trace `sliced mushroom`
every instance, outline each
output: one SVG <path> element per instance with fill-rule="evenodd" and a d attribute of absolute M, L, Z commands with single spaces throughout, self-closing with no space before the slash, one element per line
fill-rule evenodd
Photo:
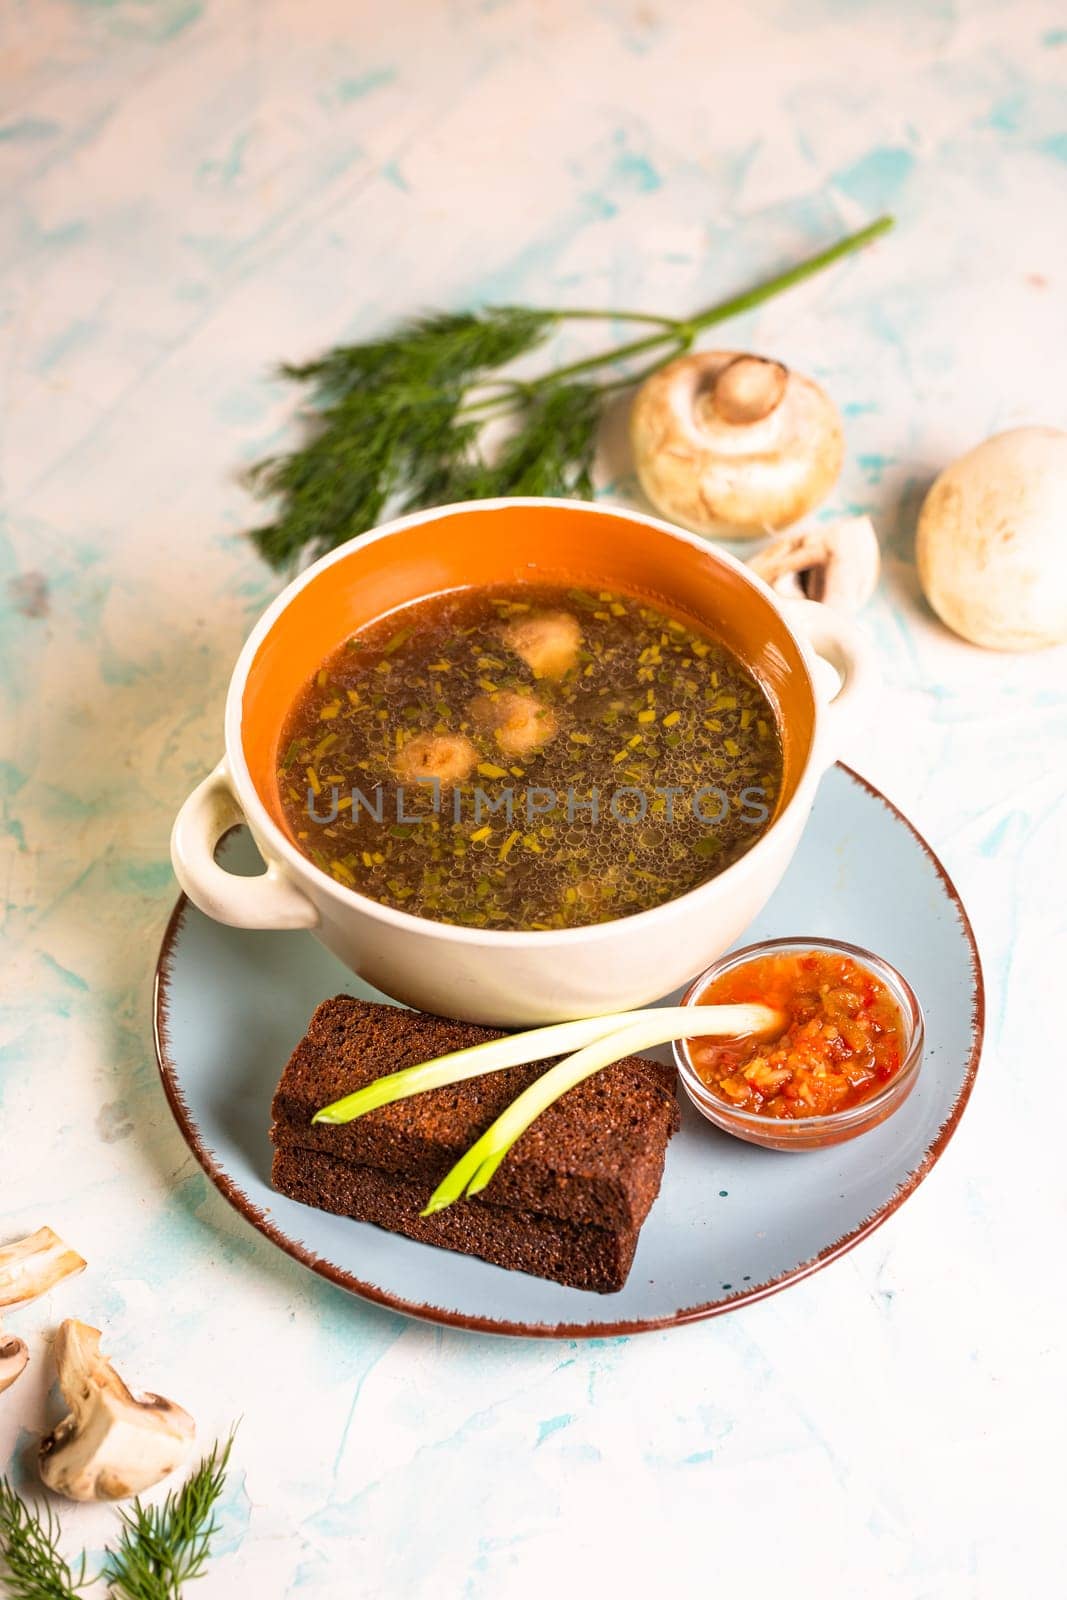
<path fill-rule="evenodd" d="M 150 1489 L 182 1463 L 195 1432 L 194 1420 L 175 1403 L 152 1393 L 136 1398 L 99 1350 L 101 1332 L 72 1318 L 62 1324 L 56 1337 L 55 1354 L 60 1386 L 71 1412 L 40 1445 L 40 1472 L 47 1487 L 78 1501 L 120 1499 Z"/>
<path fill-rule="evenodd" d="M 423 733 L 415 736 L 397 752 L 395 763 L 396 776 L 403 782 L 437 782 L 443 787 L 451 787 L 461 783 L 469 776 L 478 759 L 474 745 L 463 735 Z"/>
<path fill-rule="evenodd" d="M 0 1328 L 0 1394 L 10 1387 L 26 1367 L 29 1358 L 28 1349 L 24 1341 L 14 1336 L 5 1336 Z"/>
<path fill-rule="evenodd" d="M 86 1261 L 61 1240 L 50 1227 L 42 1227 L 34 1233 L 0 1249 L 0 1310 L 26 1304 L 46 1293 L 67 1277 L 83 1271 Z"/>
<path fill-rule="evenodd" d="M 874 593 L 880 569 L 879 546 L 873 525 L 868 517 L 853 517 L 809 526 L 800 531 L 780 535 L 748 561 L 748 565 L 780 595 L 816 600 L 845 613 L 860 611 Z"/>
<path fill-rule="evenodd" d="M 493 732 L 497 744 L 504 754 L 522 756 L 549 743 L 558 732 L 558 721 L 553 710 L 531 694 L 500 693 L 478 697 L 470 705 L 471 717 L 481 726 Z"/>
<path fill-rule="evenodd" d="M 68 1246 L 48 1227 L 42 1227 L 33 1234 L 0 1248 L 0 1310 L 8 1310 L 28 1304 L 49 1291 L 64 1279 L 82 1271 L 86 1265 L 85 1260 Z M 29 1359 L 28 1347 L 21 1338 L 5 1334 L 0 1324 L 0 1394 L 10 1387 L 24 1371 Z"/>
<path fill-rule="evenodd" d="M 774 361 L 750 354 L 722 350 L 688 354 L 666 365 L 640 386 L 631 415 L 631 438 L 637 472 L 646 495 L 663 515 L 698 532 L 729 537 L 756 536 L 791 525 L 823 500 L 839 474 L 844 454 L 843 435 L 837 409 L 820 385 Z"/>
<path fill-rule="evenodd" d="M 506 624 L 501 633 L 504 644 L 526 663 L 536 678 L 560 679 L 576 665 L 581 642 L 581 627 L 576 617 L 566 611 L 545 611 Z"/>

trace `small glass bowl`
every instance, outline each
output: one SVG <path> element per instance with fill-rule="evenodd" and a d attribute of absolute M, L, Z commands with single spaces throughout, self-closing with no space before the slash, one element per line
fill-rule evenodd
<path fill-rule="evenodd" d="M 903 1104 L 917 1080 L 923 1053 L 924 1023 L 921 1009 L 911 986 L 893 966 L 871 952 L 844 942 L 818 938 L 790 938 L 757 943 L 723 957 L 695 980 L 682 998 L 682 1005 L 697 1005 L 706 989 L 723 974 L 755 958 L 799 951 L 823 952 L 846 955 L 869 969 L 887 988 L 897 1004 L 902 1018 L 904 1056 L 900 1069 L 884 1087 L 862 1103 L 825 1115 L 785 1120 L 735 1108 L 712 1092 L 698 1075 L 689 1055 L 689 1039 L 676 1040 L 673 1047 L 676 1066 L 689 1099 L 704 1117 L 724 1131 L 744 1141 L 771 1149 L 793 1151 L 823 1148 L 854 1138 L 880 1124 Z"/>

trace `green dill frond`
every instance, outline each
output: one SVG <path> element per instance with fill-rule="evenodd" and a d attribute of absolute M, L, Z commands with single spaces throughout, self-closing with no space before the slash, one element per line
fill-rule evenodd
<path fill-rule="evenodd" d="M 0 1583 L 11 1600 L 81 1600 L 81 1592 L 89 1583 L 84 1555 L 74 1571 L 58 1550 L 60 1526 L 48 1505 L 30 1505 L 19 1496 L 4 1476 L 0 1481 Z"/>
<path fill-rule="evenodd" d="M 212 1513 L 222 1493 L 233 1440 L 232 1433 L 223 1445 L 216 1444 L 181 1488 L 169 1494 L 161 1505 L 146 1507 L 138 1497 L 130 1509 L 120 1511 L 122 1530 L 117 1547 L 106 1551 L 102 1576 L 112 1600 L 181 1600 L 184 1585 L 202 1574 L 210 1553 L 211 1541 L 218 1530 Z M 0 1477 L 0 1591 L 11 1600 L 84 1600 L 83 1591 L 97 1580 L 88 1576 L 84 1553 L 74 1569 L 59 1552 L 60 1526 L 49 1506 L 26 1503 L 5 1477 Z"/>
<path fill-rule="evenodd" d="M 121 1511 L 122 1531 L 116 1548 L 107 1550 L 103 1572 L 114 1600 L 180 1600 L 183 1585 L 201 1575 L 209 1557 L 211 1541 L 219 1529 L 212 1513 L 222 1493 L 233 1440 L 232 1434 L 222 1446 L 216 1444 L 181 1488 L 168 1494 L 162 1504 L 146 1507 L 138 1497 L 131 1509 Z"/>
<path fill-rule="evenodd" d="M 521 404 L 514 433 L 506 439 L 490 465 L 479 461 L 456 471 L 449 485 L 451 498 L 490 498 L 512 496 L 558 497 L 590 497 L 593 491 L 592 472 L 602 399 L 599 386 L 581 383 L 558 384 L 532 391 Z"/>
<path fill-rule="evenodd" d="M 476 312 L 430 314 L 410 320 L 383 339 L 359 345 L 341 346 L 306 364 L 283 364 L 282 375 L 295 381 L 314 384 L 318 402 L 330 402 L 366 385 L 384 389 L 399 381 L 428 389 L 469 384 L 476 376 L 506 364 L 538 345 L 555 321 L 551 314 L 517 308 L 489 308 Z"/>
<path fill-rule="evenodd" d="M 449 427 L 435 439 L 428 438 L 412 458 L 405 481 L 401 509 L 407 511 L 443 504 L 470 497 L 461 487 L 461 478 L 475 458 L 478 438 L 484 424 L 480 417 L 465 418 L 454 414 Z"/>
<path fill-rule="evenodd" d="M 308 415 L 309 439 L 298 451 L 257 464 L 247 477 L 256 495 L 280 498 L 282 510 L 277 520 L 252 531 L 253 542 L 272 566 L 282 567 L 306 551 L 314 557 L 375 526 L 391 496 L 419 485 L 419 504 L 434 503 L 441 483 L 468 449 L 475 429 L 456 420 L 466 392 L 492 371 L 529 350 L 546 334 L 551 318 L 517 309 L 426 317 L 407 324 L 387 339 L 357 346 L 342 347 L 304 366 L 283 368 L 286 375 L 312 385 Z"/>

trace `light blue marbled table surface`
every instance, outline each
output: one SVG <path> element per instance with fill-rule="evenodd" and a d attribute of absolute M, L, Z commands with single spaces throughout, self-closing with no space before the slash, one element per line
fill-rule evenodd
<path fill-rule="evenodd" d="M 186 1403 L 206 1438 L 243 1415 L 218 1557 L 197 1595 L 471 1597 L 704 1590 L 948 1600 L 1056 1593 L 1062 1554 L 1061 1464 L 1054 1422 L 1063 1402 L 1061 1029 L 1051 1001 L 1062 991 L 1067 687 L 1064 655 L 988 656 L 946 635 L 921 604 L 910 550 L 918 499 L 940 465 L 990 432 L 1026 420 L 1063 424 L 1067 19 L 1058 5 L 763 0 L 712 6 L 662 0 L 422 0 L 411 5 L 267 0 L 7 0 L 0 7 L 0 279 L 4 756 L 0 1238 L 49 1222 L 89 1256 L 90 1273 L 19 1317 L 34 1361 L 0 1405 L 0 1460 L 23 1476 L 45 1414 L 56 1416 L 46 1339 L 64 1314 L 102 1325 L 127 1377 Z M 235 472 L 287 437 L 293 397 L 268 378 L 271 363 L 380 326 L 414 308 L 516 300 L 695 308 L 889 208 L 901 222 L 879 249 L 737 323 L 727 336 L 820 376 L 844 408 L 850 458 L 829 509 L 870 511 L 884 543 L 885 580 L 866 616 L 887 680 L 878 732 L 856 739 L 848 758 L 915 818 L 959 885 L 977 926 L 990 990 L 988 1047 L 971 1108 L 940 1166 L 884 1229 L 835 1266 L 770 1301 L 704 1326 L 586 1346 L 501 1342 L 421 1326 L 348 1299 L 273 1250 L 218 1198 L 179 1139 L 156 1081 L 148 993 L 158 939 L 174 895 L 166 838 L 178 801 L 219 755 L 223 690 L 242 637 L 278 585 L 240 536 L 253 514 Z M 93 1508 L 67 1517 L 71 1541 L 100 1547 L 113 1513 Z M 630 492 L 616 440 L 607 439 L 601 481 L 620 498 Z"/>

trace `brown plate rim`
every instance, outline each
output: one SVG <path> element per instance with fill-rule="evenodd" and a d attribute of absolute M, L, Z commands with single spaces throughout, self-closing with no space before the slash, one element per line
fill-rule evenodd
<path fill-rule="evenodd" d="M 182 1136 L 202 1169 L 229 1204 L 274 1245 L 324 1279 L 373 1304 L 426 1322 L 480 1333 L 536 1339 L 573 1339 L 622 1337 L 702 1321 L 757 1302 L 809 1276 L 844 1255 L 883 1224 L 919 1186 L 942 1155 L 958 1125 L 971 1094 L 980 1061 L 985 1026 L 985 990 L 981 961 L 972 925 L 957 889 L 936 853 L 911 821 L 878 789 L 842 761 L 835 765 L 905 825 L 932 863 L 955 910 L 970 950 L 974 993 L 970 1050 L 964 1079 L 951 1109 L 919 1164 L 889 1199 L 854 1229 L 805 1262 L 759 1284 L 706 1303 L 680 1308 L 670 1315 L 648 1319 L 552 1324 L 515 1322 L 467 1315 L 447 1308 L 409 1301 L 358 1278 L 309 1250 L 283 1232 L 260 1207 L 256 1206 L 213 1157 L 201 1138 L 183 1094 L 169 1048 L 167 1018 L 168 988 L 175 947 L 190 900 L 181 893 L 167 922 L 156 966 L 153 988 L 153 1033 L 158 1069 L 168 1103 Z"/>

